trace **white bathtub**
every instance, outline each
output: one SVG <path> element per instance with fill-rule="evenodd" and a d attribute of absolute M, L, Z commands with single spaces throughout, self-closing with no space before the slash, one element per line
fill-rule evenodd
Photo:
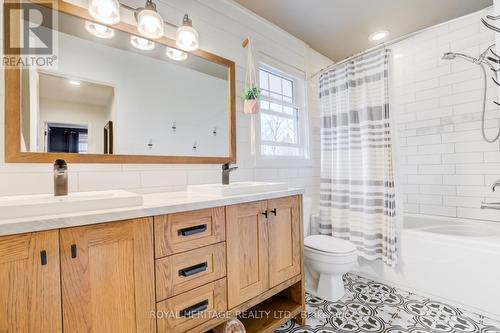
<path fill-rule="evenodd" d="M 500 320 L 500 223 L 478 221 L 420 215 L 405 215 L 399 244 L 400 252 L 399 263 L 397 267 L 393 269 L 386 266 L 379 262 L 370 262 L 360 258 L 359 274 L 386 281 L 411 291 L 449 301 L 468 309 L 495 319 Z"/>

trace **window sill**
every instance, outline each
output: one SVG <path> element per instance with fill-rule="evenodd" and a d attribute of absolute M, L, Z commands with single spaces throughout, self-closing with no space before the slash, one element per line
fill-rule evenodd
<path fill-rule="evenodd" d="M 311 158 L 299 157 L 268 157 L 258 156 L 256 159 L 256 167 L 287 167 L 291 168 L 300 167 L 308 167 L 313 166 L 313 162 Z"/>

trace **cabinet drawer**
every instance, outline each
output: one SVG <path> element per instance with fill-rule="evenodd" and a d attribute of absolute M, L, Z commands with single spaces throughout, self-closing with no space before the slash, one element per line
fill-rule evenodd
<path fill-rule="evenodd" d="M 161 258 L 170 255 L 195 249 L 201 247 L 217 243 L 225 240 L 225 207 L 217 207 L 208 209 L 164 215 L 155 217 L 155 258 Z"/>
<path fill-rule="evenodd" d="M 226 279 L 224 278 L 163 301 L 157 304 L 157 310 L 159 315 L 157 319 L 157 327 L 159 333 L 170 332 L 168 333 L 181 332 L 185 332 L 215 317 L 217 312 L 223 312 L 227 310 L 226 293 Z"/>
<path fill-rule="evenodd" d="M 208 283 L 225 277 L 226 273 L 226 253 L 225 242 L 217 244 L 156 260 L 156 293 L 157 301 L 163 300 Z"/>

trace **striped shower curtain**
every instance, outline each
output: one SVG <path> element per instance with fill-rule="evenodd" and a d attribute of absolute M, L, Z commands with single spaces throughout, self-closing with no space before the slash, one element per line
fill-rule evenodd
<path fill-rule="evenodd" d="M 357 246 L 359 255 L 369 260 L 381 260 L 392 266 L 396 264 L 397 242 L 395 220 L 396 213 L 389 105 L 389 71 L 391 50 L 382 50 L 361 56 L 331 69 L 321 75 L 320 82 L 321 118 L 322 122 L 321 135 L 322 153 L 320 195 L 320 218 L 319 233 L 331 235 L 351 241 Z"/>

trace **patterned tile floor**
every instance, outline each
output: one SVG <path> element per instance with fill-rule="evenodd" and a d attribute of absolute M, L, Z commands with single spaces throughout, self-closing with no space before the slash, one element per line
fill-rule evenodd
<path fill-rule="evenodd" d="M 291 321 L 282 326 L 276 333 L 305 333 L 309 332 L 324 333 L 344 333 L 367 332 L 390 333 L 422 333 L 426 332 L 447 333 L 467 333 L 471 332 L 486 333 L 500 333 L 500 323 L 482 316 L 462 310 L 453 306 L 397 289 L 385 284 L 376 282 L 350 274 L 345 274 L 344 279 L 346 287 L 346 295 L 338 302 L 329 302 L 308 294 L 306 298 L 307 306 L 307 313 L 306 326 L 299 326 Z"/>

